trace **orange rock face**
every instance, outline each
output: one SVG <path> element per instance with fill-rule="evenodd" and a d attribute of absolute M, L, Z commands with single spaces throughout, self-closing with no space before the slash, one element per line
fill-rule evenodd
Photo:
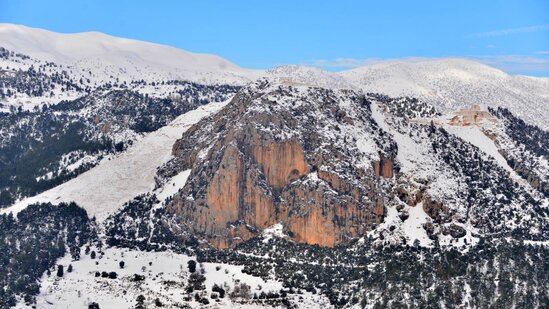
<path fill-rule="evenodd" d="M 228 224 L 239 220 L 240 184 L 240 173 L 237 172 L 242 169 L 242 163 L 237 149 L 230 146 L 225 151 L 220 166 L 209 183 L 205 201 L 207 207 L 192 204 L 187 206 L 185 199 L 179 196 L 176 196 L 172 205 L 170 211 L 174 213 L 180 214 L 182 218 L 187 218 L 188 224 L 192 226 L 194 231 L 202 235 L 207 235 L 210 242 L 215 246 L 221 248 L 229 246 L 220 235 L 225 235 Z"/>
<path fill-rule="evenodd" d="M 256 235 L 258 231 L 281 222 L 294 241 L 330 247 L 363 234 L 381 222 L 385 211 L 383 200 L 375 195 L 368 198 L 365 194 L 350 182 L 329 171 L 318 171 L 318 178 L 326 184 L 316 188 L 291 183 L 308 174 L 310 169 L 300 144 L 295 139 L 279 142 L 265 142 L 260 145 L 250 147 L 250 157 L 247 162 L 243 152 L 231 143 L 224 149 L 220 163 L 211 180 L 207 183 L 206 194 L 203 204 L 199 202 L 184 206 L 185 200 L 177 199 L 171 211 L 179 214 L 188 219 L 195 232 L 205 236 L 213 247 L 226 248 Z M 379 165 L 380 176 L 392 177 L 392 162 L 383 159 Z M 275 192 L 280 195 L 280 202 L 274 199 Z M 342 196 L 334 195 L 334 190 Z M 362 176 L 365 171 L 358 171 Z M 364 204 L 364 199 L 371 201 Z"/>
<path fill-rule="evenodd" d="M 286 190 L 281 197 L 283 201 L 281 205 L 281 209 L 290 209 L 285 216 L 279 217 L 279 221 L 291 232 L 294 241 L 330 247 L 362 235 L 381 222 L 384 214 L 384 203 L 380 197 L 372 197 L 373 201 L 365 205 L 359 201 L 364 198 L 363 194 L 344 180 L 339 178 L 336 174 L 325 172 L 322 174 L 330 179 L 330 188 L 322 187 L 315 189 L 298 186 Z M 329 189 L 334 189 L 341 192 L 341 196 L 334 196 Z"/>
<path fill-rule="evenodd" d="M 178 168 L 193 169 L 185 186 L 167 207 L 181 228 L 181 235 L 192 235 L 206 240 L 214 247 L 227 248 L 258 235 L 262 230 L 280 222 L 293 241 L 330 247 L 363 235 L 383 221 L 385 214 L 384 196 L 378 177 L 392 178 L 394 174 L 390 151 L 383 151 L 387 155 L 373 164 L 373 170 L 353 165 L 354 150 L 328 143 L 314 130 L 308 130 L 301 121 L 298 108 L 274 113 L 268 111 L 274 105 L 268 100 L 262 101 L 258 109 L 249 109 L 249 94 L 243 92 L 235 97 L 234 102 L 217 114 L 205 125 L 191 127 L 174 146 L 172 153 L 177 159 Z M 334 117 L 333 105 L 322 91 L 317 108 L 325 108 L 325 117 Z M 272 134 L 278 129 L 288 129 L 301 134 L 299 138 L 279 140 L 279 135 Z M 334 121 L 351 126 L 362 118 L 353 119 L 340 111 Z M 238 127 L 228 124 L 238 118 Z M 307 119 L 313 123 L 319 119 Z"/>
<path fill-rule="evenodd" d="M 353 185 L 336 174 L 328 171 L 318 171 L 318 178 L 327 184 L 317 189 L 292 184 L 292 182 L 309 173 L 309 167 L 301 146 L 295 139 L 281 142 L 269 142 L 251 147 L 251 157 L 247 164 L 243 153 L 235 146 L 231 144 L 225 148 L 218 168 L 207 185 L 205 203 L 206 207 L 194 204 L 190 206 L 183 206 L 184 200 L 177 200 L 171 211 L 178 213 L 189 219 L 195 231 L 205 236 L 212 245 L 218 248 L 226 248 L 253 237 L 259 231 L 277 223 L 282 223 L 295 242 L 332 246 L 361 235 L 381 222 L 384 215 L 384 204 L 382 198 L 374 197 L 367 207 L 361 202 L 367 196 Z M 273 195 L 275 191 L 280 192 L 280 202 L 275 202 Z M 383 172 L 383 166 L 390 166 L 392 171 L 392 163 L 380 164 Z M 333 196 L 333 190 L 340 192 L 343 196 Z M 393 174 L 381 172 L 384 176 Z"/>
<path fill-rule="evenodd" d="M 393 161 L 389 159 L 382 158 L 380 161 L 376 161 L 373 163 L 373 167 L 375 175 L 379 177 L 379 176 L 387 178 L 392 178 L 394 173 L 393 168 Z"/>
<path fill-rule="evenodd" d="M 276 189 L 280 189 L 289 182 L 307 174 L 308 168 L 301 145 L 295 140 L 291 140 L 278 143 L 269 143 L 252 147 L 252 155 L 255 160 L 261 167 L 266 177 L 269 184 Z"/>
<path fill-rule="evenodd" d="M 197 232 L 207 235 L 211 244 L 219 248 L 223 248 L 234 244 L 234 239 L 246 240 L 254 235 L 245 228 L 232 226 L 233 223 L 243 222 L 248 225 L 258 229 L 264 229 L 276 223 L 280 218 L 285 216 L 285 212 L 274 205 L 270 189 L 280 189 L 290 182 L 306 174 L 308 169 L 301 146 L 297 141 L 285 141 L 278 143 L 268 143 L 263 146 L 252 146 L 252 157 L 257 162 L 248 167 L 244 164 L 241 152 L 233 145 L 226 146 L 220 164 L 207 186 L 205 202 L 207 207 L 185 207 L 174 206 L 171 211 L 182 214 L 186 217 L 192 218 L 194 227 Z M 265 187 L 260 186 L 262 177 L 265 177 L 269 186 Z"/>
<path fill-rule="evenodd" d="M 336 244 L 336 228 L 329 218 L 323 214 L 321 210 L 317 207 L 311 207 L 310 211 L 306 216 L 293 218 L 287 221 L 288 228 L 294 235 L 294 239 L 298 242 L 310 244 L 314 244 L 331 247 Z"/>
<path fill-rule="evenodd" d="M 264 188 L 257 186 L 257 179 L 252 173 L 248 173 L 245 186 L 243 206 L 243 217 L 245 221 L 260 229 L 266 228 L 276 223 L 275 221 L 277 216 L 276 209 L 268 193 Z"/>
<path fill-rule="evenodd" d="M 238 219 L 238 205 L 240 197 L 240 190 L 239 185 L 241 181 L 240 177 L 241 161 L 237 151 L 234 147 L 229 147 L 224 156 L 220 167 L 215 174 L 208 187 L 207 202 L 213 212 L 229 221 L 234 221 Z"/>

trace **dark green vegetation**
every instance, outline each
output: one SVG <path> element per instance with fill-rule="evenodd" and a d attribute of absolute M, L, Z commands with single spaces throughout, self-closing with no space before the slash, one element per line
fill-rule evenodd
<path fill-rule="evenodd" d="M 22 297 L 26 303 L 33 303 L 33 298 L 39 291 L 40 284 L 38 280 L 46 270 L 54 271 L 56 260 L 69 252 L 74 260 L 79 259 L 81 247 L 96 236 L 93 222 L 89 220 L 85 211 L 73 203 L 56 206 L 47 203 L 32 205 L 23 210 L 15 217 L 11 215 L 0 215 L 0 270 L 0 287 L 0 308 L 8 308 L 15 305 L 17 295 Z"/>
<path fill-rule="evenodd" d="M 222 262 L 245 265 L 244 271 L 250 274 L 268 277 L 273 269 L 289 293 L 297 293 L 301 290 L 325 294 L 337 308 L 352 304 L 373 305 L 377 308 L 454 308 L 462 306 L 480 308 L 514 308 L 542 307 L 549 302 L 549 274 L 548 247 L 529 245 L 514 242 L 482 240 L 466 252 L 436 246 L 432 248 L 375 245 L 367 240 L 363 243 L 330 249 L 306 245 L 300 245 L 282 240 L 270 240 L 266 244 L 260 238 L 242 244 L 232 251 L 198 251 L 199 261 Z"/>
<path fill-rule="evenodd" d="M 194 245 L 197 243 L 186 242 L 185 244 L 178 242 L 177 238 L 170 228 L 164 224 L 162 220 L 166 215 L 164 208 L 153 209 L 153 206 L 159 202 L 155 195 L 141 195 L 126 203 L 119 212 L 107 219 L 105 223 L 106 243 L 111 246 L 134 248 L 134 249 L 152 251 L 165 251 L 173 244 L 179 243 L 179 252 L 184 252 L 185 247 Z"/>
<path fill-rule="evenodd" d="M 507 162 L 520 176 L 528 181 L 530 185 L 542 193 L 547 198 L 549 198 L 549 178 L 548 171 L 541 166 L 536 158 L 542 157 L 549 158 L 549 132 L 543 130 L 535 126 L 527 124 L 521 119 L 512 114 L 508 109 L 503 108 L 489 109 L 491 113 L 500 119 L 505 124 L 505 131 L 511 139 L 510 143 L 501 154 L 506 158 Z"/>
<path fill-rule="evenodd" d="M 110 152 L 114 152 L 116 148 L 111 139 L 104 137 L 94 139 L 87 137 L 86 126 L 81 122 L 71 122 L 70 117 L 58 116 L 51 112 L 36 114 L 23 112 L 16 114 L 8 114 L 0 115 L 0 124 L 2 128 L 7 128 L 11 133 L 10 139 L 0 146 L 0 206 L 10 205 L 18 196 L 30 196 L 60 184 L 90 168 L 94 164 L 83 164 L 74 169 L 68 169 L 62 166 L 61 160 L 63 155 L 73 153 L 68 158 L 68 163 L 74 163 L 85 154 L 92 155 L 98 155 Z M 21 119 L 26 117 L 33 118 L 29 124 L 16 127 L 10 124 L 21 123 Z M 38 178 L 49 172 L 53 173 L 51 177 Z M 33 131 L 41 132 L 34 135 Z"/>

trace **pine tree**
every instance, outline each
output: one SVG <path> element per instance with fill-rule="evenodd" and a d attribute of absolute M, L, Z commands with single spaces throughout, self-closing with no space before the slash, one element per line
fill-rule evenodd
<path fill-rule="evenodd" d="M 58 265 L 57 276 L 59 277 L 63 277 L 64 272 L 63 267 L 63 265 Z"/>
<path fill-rule="evenodd" d="M 196 263 L 197 265 L 196 261 L 192 260 L 189 260 L 188 262 L 188 266 L 189 272 L 194 273 L 196 270 Z"/>
<path fill-rule="evenodd" d="M 95 302 L 93 302 L 88 305 L 88 309 L 100 309 L 99 305 Z"/>

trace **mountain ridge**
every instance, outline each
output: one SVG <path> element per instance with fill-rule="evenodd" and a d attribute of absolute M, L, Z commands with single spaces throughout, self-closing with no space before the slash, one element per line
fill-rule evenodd
<path fill-rule="evenodd" d="M 446 112 L 476 104 L 491 107 L 506 107 L 529 123 L 538 125 L 546 130 L 549 126 L 549 78 L 515 75 L 510 75 L 500 70 L 473 60 L 461 58 L 446 58 L 389 60 L 370 64 L 350 70 L 337 72 L 326 71 L 319 68 L 300 65 L 279 66 L 268 70 L 254 70 L 242 68 L 218 56 L 192 53 L 175 47 L 110 36 L 97 32 L 61 34 L 45 30 L 10 24 L 0 24 L 0 39 L 4 48 L 32 56 L 37 55 L 48 61 L 55 61 L 58 53 L 58 61 L 77 71 L 69 74 L 75 84 L 80 79 L 91 79 L 93 83 L 118 83 L 123 81 L 129 83 L 144 79 L 148 82 L 159 82 L 164 80 L 181 79 L 200 83 L 244 85 L 262 77 L 269 77 L 296 84 L 339 89 L 361 89 L 367 92 L 383 93 L 394 97 L 407 96 L 419 98 Z M 30 63 L 22 67 L 28 68 Z"/>
<path fill-rule="evenodd" d="M 194 81 L 215 81 L 211 73 L 225 74 L 225 80 L 238 83 L 258 75 L 255 70 L 244 69 L 216 55 L 195 53 L 165 45 L 112 36 L 99 32 L 90 32 L 63 34 L 41 29 L 9 24 L 0 24 L 0 39 L 4 48 L 25 54 L 41 60 L 50 61 L 74 67 L 81 70 L 93 70 L 95 66 L 112 67 L 104 72 L 128 80 L 127 75 L 131 78 L 136 79 L 147 78 L 149 73 L 137 70 L 147 68 L 167 79 L 172 78 L 186 79 Z M 119 69 L 126 69 L 125 74 L 120 74 Z"/>

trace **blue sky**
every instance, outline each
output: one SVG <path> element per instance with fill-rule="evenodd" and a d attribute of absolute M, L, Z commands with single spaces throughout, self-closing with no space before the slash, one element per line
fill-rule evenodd
<path fill-rule="evenodd" d="M 299 64 L 314 65 L 333 70 L 348 69 L 374 60 L 410 57 L 464 57 L 480 60 L 514 74 L 549 76 L 549 1 L 538 0 L 502 1 L 493 0 L 459 1 L 291 1 L 208 1 L 76 1 L 0 0 L 0 22 L 21 24 L 61 32 L 98 31 L 113 35 L 171 45 L 191 51 L 217 54 L 247 68 L 266 68 L 286 64 Z"/>

